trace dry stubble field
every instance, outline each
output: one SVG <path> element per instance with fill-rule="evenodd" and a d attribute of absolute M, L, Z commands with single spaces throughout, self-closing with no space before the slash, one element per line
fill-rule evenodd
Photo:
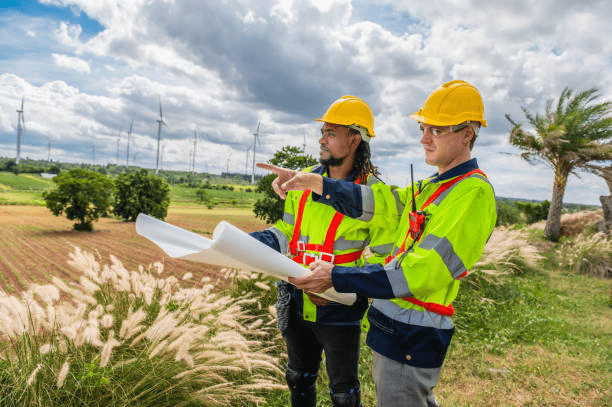
<path fill-rule="evenodd" d="M 50 282 L 53 275 L 68 281 L 77 279 L 77 273 L 67 263 L 74 246 L 98 255 L 100 264 L 109 264 L 109 255 L 114 255 L 129 270 L 135 269 L 140 265 L 146 266 L 160 260 L 164 265 L 164 274 L 173 275 L 180 279 L 188 272 L 193 273 L 193 281 L 198 281 L 206 275 L 214 280 L 219 276 L 219 267 L 212 266 L 170 258 L 154 244 L 136 233 L 134 222 L 126 222 L 113 218 L 102 218 L 94 224 L 94 232 L 80 232 L 72 229 L 73 222 L 62 216 L 56 217 L 45 207 L 37 206 L 18 206 L 0 205 L 0 289 L 10 293 L 17 293 L 32 283 L 43 284 Z M 266 223 L 255 218 L 252 211 L 243 209 L 208 209 L 200 207 L 170 207 L 166 222 L 210 237 L 215 227 L 221 220 L 225 220 L 247 232 L 267 228 Z"/>

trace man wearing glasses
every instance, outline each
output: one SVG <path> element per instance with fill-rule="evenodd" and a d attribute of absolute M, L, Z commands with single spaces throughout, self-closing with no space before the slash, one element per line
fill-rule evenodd
<path fill-rule="evenodd" d="M 404 208 L 399 225 L 387 225 L 397 230 L 393 251 L 384 266 L 379 264 L 360 267 L 342 267 L 319 261 L 310 265 L 311 274 L 289 280 L 299 288 L 311 292 L 321 292 L 333 286 L 339 292 L 351 292 L 373 298 L 368 314 L 370 326 L 366 342 L 373 350 L 373 373 L 379 407 L 438 406 L 432 391 L 439 379 L 441 368 L 454 332 L 452 301 L 456 298 L 461 280 L 479 259 L 496 222 L 496 208 L 493 188 L 470 153 L 481 126 L 486 127 L 483 102 L 478 89 L 464 81 L 456 80 L 444 84 L 432 92 L 421 109 L 410 116 L 419 123 L 426 162 L 439 170 L 433 176 L 402 189 L 381 185 L 349 187 L 341 181 L 301 174 L 278 168 L 273 170 L 279 174 L 274 186 L 281 196 L 289 190 L 309 189 L 321 195 L 319 202 L 327 204 L 349 216 L 358 216 L 367 212 L 391 210 L 398 205 Z"/>

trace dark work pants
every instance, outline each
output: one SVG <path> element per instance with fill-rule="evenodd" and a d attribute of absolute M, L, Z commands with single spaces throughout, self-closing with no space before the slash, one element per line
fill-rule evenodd
<path fill-rule="evenodd" d="M 287 346 L 288 360 L 287 369 L 289 382 L 289 373 L 301 375 L 304 381 L 308 383 L 308 378 L 316 377 L 322 358 L 322 352 L 325 352 L 325 363 L 330 382 L 330 392 L 337 393 L 348 393 L 359 392 L 358 366 L 360 345 L 360 325 L 328 325 L 303 321 L 292 312 L 289 325 L 284 334 Z M 292 400 L 295 405 L 314 406 L 311 400 L 300 403 L 295 402 L 300 398 L 292 389 Z M 316 391 L 315 384 L 311 381 L 314 390 Z"/>

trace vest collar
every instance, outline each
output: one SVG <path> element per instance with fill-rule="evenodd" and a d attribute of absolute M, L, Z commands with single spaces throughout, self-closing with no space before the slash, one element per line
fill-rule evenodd
<path fill-rule="evenodd" d="M 431 183 L 436 183 L 448 180 L 467 173 L 478 168 L 477 158 L 473 158 L 461 164 L 460 164 L 439 176 L 438 173 L 433 174 L 430 180 Z"/>

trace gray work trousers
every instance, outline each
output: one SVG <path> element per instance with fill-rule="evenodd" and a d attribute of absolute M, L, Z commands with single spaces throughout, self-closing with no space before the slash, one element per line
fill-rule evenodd
<path fill-rule="evenodd" d="M 376 389 L 377 407 L 435 407 L 439 406 L 434 397 L 433 390 L 439 379 L 441 368 L 420 368 L 411 366 L 397 362 L 373 351 L 373 361 L 372 374 Z"/>

